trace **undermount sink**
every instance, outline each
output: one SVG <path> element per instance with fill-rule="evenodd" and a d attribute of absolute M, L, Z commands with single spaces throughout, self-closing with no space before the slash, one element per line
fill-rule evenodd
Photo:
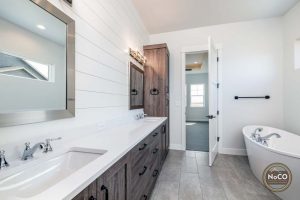
<path fill-rule="evenodd" d="M 144 121 L 147 122 L 155 122 L 161 120 L 161 118 L 159 117 L 148 117 L 144 118 Z"/>
<path fill-rule="evenodd" d="M 93 149 L 79 148 L 73 148 L 68 151 L 56 157 L 49 159 L 38 164 L 25 169 L 18 172 L 1 180 L 0 181 L 0 200 L 2 197 L 13 196 L 21 198 L 29 198 L 39 194 L 44 191 L 48 188 L 56 184 L 60 181 L 82 168 L 102 155 L 107 152 L 104 150 Z"/>

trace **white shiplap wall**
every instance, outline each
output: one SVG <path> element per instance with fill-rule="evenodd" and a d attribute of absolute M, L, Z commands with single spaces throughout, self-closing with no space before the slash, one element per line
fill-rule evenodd
<path fill-rule="evenodd" d="M 128 62 L 130 59 L 127 52 L 129 47 L 136 48 L 141 50 L 143 45 L 148 43 L 148 34 L 140 20 L 130 0 L 73 0 L 73 7 L 68 6 L 63 0 L 51 0 L 49 1 L 76 21 L 76 118 L 60 120 L 36 124 L 4 128 L 0 128 L 0 147 L 9 143 L 26 141 L 31 138 L 38 137 L 52 133 L 55 135 L 74 128 L 92 124 L 100 123 L 102 124 L 112 119 L 131 119 L 136 111 L 128 111 Z"/>

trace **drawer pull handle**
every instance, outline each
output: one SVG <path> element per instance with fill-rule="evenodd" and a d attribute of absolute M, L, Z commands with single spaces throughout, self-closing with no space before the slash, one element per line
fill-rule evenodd
<path fill-rule="evenodd" d="M 150 90 L 150 94 L 153 95 L 159 95 L 159 90 L 156 88 L 154 88 Z"/>
<path fill-rule="evenodd" d="M 162 133 L 165 134 L 166 132 L 166 125 L 163 125 L 162 129 Z"/>
<path fill-rule="evenodd" d="M 157 153 L 159 149 L 157 148 L 155 148 L 152 153 L 155 154 Z"/>
<path fill-rule="evenodd" d="M 139 148 L 139 151 L 141 151 L 145 149 L 147 145 L 145 142 L 142 147 Z"/>
<path fill-rule="evenodd" d="M 90 196 L 89 200 L 97 200 L 94 196 Z"/>
<path fill-rule="evenodd" d="M 147 169 L 146 165 L 145 167 L 144 165 L 143 171 L 139 173 L 139 177 L 140 176 L 144 175 Z"/>
<path fill-rule="evenodd" d="M 156 177 L 158 175 L 159 171 L 158 170 L 154 170 L 153 175 L 151 176 Z"/>
<path fill-rule="evenodd" d="M 108 192 L 108 188 L 106 186 L 102 185 L 101 187 L 101 191 L 105 191 L 105 200 L 108 200 L 109 198 L 108 194 L 109 196 Z"/>
<path fill-rule="evenodd" d="M 157 132 L 152 135 L 154 137 L 155 137 L 159 134 Z"/>
<path fill-rule="evenodd" d="M 148 196 L 147 195 L 143 195 L 141 199 L 142 200 L 147 200 L 148 198 Z"/>

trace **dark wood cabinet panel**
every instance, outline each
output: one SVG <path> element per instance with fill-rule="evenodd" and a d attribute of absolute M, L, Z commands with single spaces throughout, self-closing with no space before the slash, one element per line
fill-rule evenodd
<path fill-rule="evenodd" d="M 127 176 L 128 168 L 128 156 L 124 156 L 123 158 L 105 172 L 98 180 L 97 189 L 99 196 L 99 200 L 127 200 L 128 198 L 128 180 Z"/>
<path fill-rule="evenodd" d="M 147 58 L 146 64 L 144 67 L 144 112 L 150 116 L 165 117 L 169 117 L 169 52 L 166 44 L 161 44 L 159 45 L 154 45 L 144 46 L 144 54 Z"/>
<path fill-rule="evenodd" d="M 95 181 L 92 183 L 79 194 L 74 198 L 72 199 L 75 200 L 97 200 L 97 181 Z"/>

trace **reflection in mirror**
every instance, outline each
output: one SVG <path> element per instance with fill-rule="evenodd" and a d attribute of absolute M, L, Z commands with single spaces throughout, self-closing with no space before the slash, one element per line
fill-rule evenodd
<path fill-rule="evenodd" d="M 23 124 L 56 119 L 70 117 L 74 116 L 75 111 L 74 96 L 75 91 L 74 84 L 74 63 L 75 57 L 74 40 L 75 22 L 71 18 L 66 15 L 47 1 L 33 0 L 0 0 L 0 91 L 1 95 L 0 104 L 0 126 L 5 126 Z"/>
<path fill-rule="evenodd" d="M 144 106 L 144 102 L 143 96 L 144 96 L 143 92 L 144 74 L 143 70 L 142 70 L 134 64 L 132 63 L 130 63 L 130 109 L 136 109 L 143 108 Z"/>
<path fill-rule="evenodd" d="M 26 59 L 18 57 L 5 54 L 0 52 L 0 75 L 5 75 L 12 76 L 20 78 L 25 78 L 44 81 L 54 81 L 54 67 L 48 64 L 44 64 L 36 62 Z"/>

